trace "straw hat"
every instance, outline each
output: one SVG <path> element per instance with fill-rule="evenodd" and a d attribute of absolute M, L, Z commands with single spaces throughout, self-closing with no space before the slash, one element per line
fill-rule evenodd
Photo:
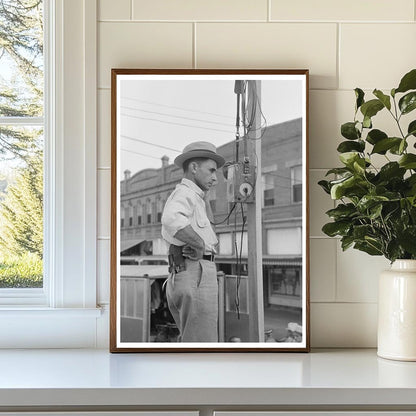
<path fill-rule="evenodd" d="M 188 144 L 183 150 L 182 154 L 176 157 L 174 161 L 175 165 L 182 168 L 184 162 L 192 158 L 206 158 L 214 160 L 217 164 L 217 167 L 220 168 L 225 163 L 225 159 L 217 153 L 216 148 L 214 145 L 208 142 L 200 141 Z"/>

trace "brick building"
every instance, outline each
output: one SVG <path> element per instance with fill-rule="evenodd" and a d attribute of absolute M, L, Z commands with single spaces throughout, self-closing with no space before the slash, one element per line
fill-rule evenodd
<path fill-rule="evenodd" d="M 302 118 L 266 127 L 261 141 L 262 155 L 262 189 L 263 282 L 265 306 L 276 305 L 294 308 L 302 308 L 302 277 Z M 165 155 L 160 168 L 140 170 L 132 176 L 129 171 L 125 171 L 120 190 L 121 198 L 121 250 L 123 255 L 142 254 L 166 254 L 167 247 L 161 236 L 161 216 L 166 199 L 180 180 L 183 172 L 170 163 Z M 236 253 L 235 242 L 240 246 L 242 226 L 242 214 L 236 210 L 226 222 L 215 227 L 219 240 L 218 254 L 216 261 L 218 268 L 227 274 L 236 275 L 236 256 L 241 253 L 242 275 L 247 274 L 247 236 L 244 230 L 242 250 Z M 216 223 L 221 222 L 228 214 L 230 206 L 226 196 L 226 183 L 221 171 L 217 174 L 219 181 L 213 193 L 211 201 Z M 227 160 L 234 160 L 234 142 L 230 142 L 216 149 Z"/>

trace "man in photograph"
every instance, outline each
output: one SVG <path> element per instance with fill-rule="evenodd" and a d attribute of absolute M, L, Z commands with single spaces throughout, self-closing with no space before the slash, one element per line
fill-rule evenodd
<path fill-rule="evenodd" d="M 218 287 L 216 267 L 214 260 L 215 250 L 218 240 L 210 222 L 208 192 L 217 182 L 216 170 L 225 164 L 225 159 L 217 153 L 215 146 L 210 143 L 201 141 L 192 143 L 186 146 L 183 151 L 174 161 L 175 165 L 183 169 L 183 178 L 169 197 L 165 205 L 162 217 L 162 236 L 170 244 L 169 251 L 170 275 L 167 281 L 166 292 L 169 308 L 180 332 L 179 341 L 184 342 L 218 342 Z"/>

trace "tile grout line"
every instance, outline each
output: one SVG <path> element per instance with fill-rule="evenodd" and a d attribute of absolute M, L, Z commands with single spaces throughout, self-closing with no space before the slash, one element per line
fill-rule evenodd
<path fill-rule="evenodd" d="M 341 35 L 340 30 L 341 32 L 340 23 L 337 23 L 337 31 L 336 38 L 337 46 L 336 63 L 337 83 L 337 90 L 339 89 L 340 85 L 340 73 L 341 61 L 340 63 L 341 57 L 341 46 L 340 41 L 341 43 Z"/>
<path fill-rule="evenodd" d="M 193 22 L 192 29 L 192 52 L 192 68 L 196 69 L 197 67 L 196 45 L 197 27 L 196 28 L 197 23 L 195 22 Z"/>
<path fill-rule="evenodd" d="M 237 19 L 233 20 L 229 19 L 219 20 L 221 19 L 200 20 L 186 19 L 182 20 L 178 19 L 103 19 L 97 19 L 98 23 L 163 23 L 171 24 L 178 23 L 212 23 L 210 24 L 221 23 L 229 24 L 236 23 L 245 23 L 249 24 L 266 23 L 291 24 L 302 24 L 309 25 L 322 24 L 327 25 L 343 24 L 366 25 L 384 25 L 388 24 L 393 25 L 401 25 L 405 24 L 410 25 L 414 25 L 414 20 L 380 20 L 376 21 L 370 20 L 349 20 L 341 21 L 336 19 L 332 20 L 274 20 L 266 18 L 267 19 L 255 19 L 251 20 Z M 131 13 L 133 13 L 134 8 L 133 5 Z"/>
<path fill-rule="evenodd" d="M 133 0 L 130 0 L 130 19 L 132 22 L 133 18 Z"/>
<path fill-rule="evenodd" d="M 267 22 L 271 22 L 271 0 L 267 0 Z"/>

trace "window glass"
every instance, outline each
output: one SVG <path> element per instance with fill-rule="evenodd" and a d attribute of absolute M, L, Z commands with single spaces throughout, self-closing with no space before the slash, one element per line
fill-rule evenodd
<path fill-rule="evenodd" d="M 302 200 L 302 166 L 298 165 L 300 166 L 296 166 L 291 169 L 292 189 L 292 202 L 301 202 Z"/>
<path fill-rule="evenodd" d="M 36 288 L 43 287 L 43 171 L 44 129 L 44 81 L 43 2 L 38 0 L 1 0 L 0 29 L 1 33 L 0 56 L 0 288 Z"/>

